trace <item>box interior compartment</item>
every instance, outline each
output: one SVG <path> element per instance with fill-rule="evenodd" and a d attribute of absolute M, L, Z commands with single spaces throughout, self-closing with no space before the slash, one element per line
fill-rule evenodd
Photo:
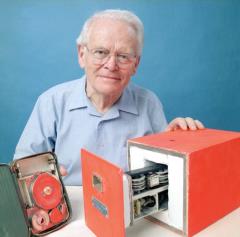
<path fill-rule="evenodd" d="M 184 191 L 185 187 L 184 172 L 184 164 L 185 160 L 182 154 L 171 153 L 168 151 L 154 149 L 130 145 L 129 150 L 129 163 L 130 171 L 125 173 L 128 177 L 127 179 L 131 187 L 130 198 L 129 197 L 130 204 L 129 208 L 131 214 L 130 219 L 132 224 L 139 219 L 150 215 L 154 217 L 154 218 L 182 231 L 184 230 L 184 218 L 185 214 L 184 201 Z"/>
<path fill-rule="evenodd" d="M 60 174 L 58 173 L 57 162 L 52 153 L 45 153 L 27 157 L 14 161 L 11 168 L 16 178 L 16 182 L 18 185 L 20 192 L 22 201 L 23 209 L 29 221 L 28 224 L 30 226 L 32 233 L 36 236 L 49 233 L 54 229 L 58 228 L 68 220 L 70 216 L 70 208 L 67 202 L 67 197 L 61 182 Z"/>
<path fill-rule="evenodd" d="M 132 193 L 132 204 L 131 202 L 133 217 L 133 221 L 137 220 L 141 218 L 162 210 L 167 209 L 168 197 L 168 191 L 167 193 L 168 185 L 168 172 L 167 165 L 160 164 L 150 161 L 145 160 L 145 167 L 130 171 L 125 173 L 130 176 L 131 184 L 130 182 Z"/>
<path fill-rule="evenodd" d="M 46 154 L 42 154 L 37 156 L 34 156 L 17 160 L 14 161 L 14 164 L 12 168 L 16 174 L 19 186 L 24 203 L 26 208 L 30 208 L 34 206 L 35 205 L 32 199 L 31 194 L 32 185 L 39 174 L 46 172 L 48 174 L 50 174 L 59 179 L 59 175 L 57 171 L 56 164 L 56 162 L 51 154 L 47 153 Z"/>

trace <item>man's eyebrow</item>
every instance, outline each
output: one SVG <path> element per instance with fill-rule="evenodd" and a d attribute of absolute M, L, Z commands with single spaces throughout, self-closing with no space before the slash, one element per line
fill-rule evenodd
<path fill-rule="evenodd" d="M 115 52 L 119 54 L 132 55 L 135 53 L 133 52 L 126 52 L 126 49 L 124 48 L 120 48 L 117 50 L 113 52 Z M 96 47 L 94 47 L 90 49 L 91 51 L 94 50 L 104 50 L 110 52 L 111 52 L 111 50 L 107 48 L 100 46 Z"/>
<path fill-rule="evenodd" d="M 98 47 L 95 47 L 91 48 L 96 50 L 97 49 L 107 50 L 110 51 L 110 50 L 104 47 L 100 47 L 102 46 Z"/>

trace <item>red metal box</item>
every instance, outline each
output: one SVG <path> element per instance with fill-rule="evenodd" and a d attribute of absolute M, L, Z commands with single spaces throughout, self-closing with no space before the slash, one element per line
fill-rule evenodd
<path fill-rule="evenodd" d="M 240 133 L 227 131 L 208 129 L 193 131 L 182 131 L 166 132 L 134 139 L 128 141 L 128 153 L 129 171 L 126 172 L 101 158 L 84 150 L 82 152 L 83 181 L 85 216 L 86 222 L 90 229 L 99 237 L 124 237 L 126 228 L 145 216 L 156 222 L 163 222 L 187 236 L 192 236 L 240 206 Z"/>

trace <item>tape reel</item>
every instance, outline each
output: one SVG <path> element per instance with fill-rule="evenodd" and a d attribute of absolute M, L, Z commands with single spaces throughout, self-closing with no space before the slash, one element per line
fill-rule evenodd
<path fill-rule="evenodd" d="M 31 185 L 31 194 L 34 201 L 37 206 L 45 210 L 49 210 L 55 208 L 60 202 L 62 198 L 62 190 L 60 182 L 52 175 L 48 173 L 43 173 L 38 175 Z"/>
<path fill-rule="evenodd" d="M 50 220 L 49 216 L 47 212 L 41 209 L 37 210 L 36 210 L 32 216 L 31 220 L 32 224 L 32 227 L 34 231 L 40 232 L 44 230 L 49 226 Z"/>
<path fill-rule="evenodd" d="M 34 175 L 27 181 L 29 194 L 31 198 L 33 205 L 31 208 L 27 209 L 28 214 L 32 228 L 32 232 L 35 234 L 41 233 L 50 228 L 61 223 L 67 219 L 69 215 L 68 208 L 66 202 L 63 197 L 64 197 L 61 183 L 56 176 L 51 173 L 47 172 L 43 172 Z"/>

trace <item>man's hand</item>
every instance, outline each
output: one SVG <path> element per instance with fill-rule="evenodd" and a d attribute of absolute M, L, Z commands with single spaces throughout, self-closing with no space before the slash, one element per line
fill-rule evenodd
<path fill-rule="evenodd" d="M 63 176 L 67 176 L 68 174 L 66 168 L 62 165 L 60 165 L 59 168 L 60 174 Z"/>
<path fill-rule="evenodd" d="M 195 120 L 192 118 L 188 117 L 184 118 L 178 117 L 174 119 L 168 124 L 168 125 L 165 131 L 172 131 L 180 129 L 185 130 L 192 130 L 203 129 L 204 127 L 204 126 L 199 120 Z"/>

